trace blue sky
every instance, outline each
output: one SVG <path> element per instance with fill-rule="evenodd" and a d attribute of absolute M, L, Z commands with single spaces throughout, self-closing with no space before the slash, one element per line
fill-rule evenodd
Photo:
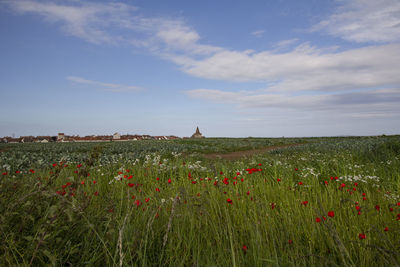
<path fill-rule="evenodd" d="M 400 134 L 400 4 L 399 0 L 309 1 L 206 1 L 144 1 L 82 1 L 0 0 L 0 136 L 41 135 L 54 135 L 60 132 L 83 135 L 119 133 L 190 136 L 198 125 L 205 136 L 222 136 L 237 137 L 258 136 L 267 137 Z"/>

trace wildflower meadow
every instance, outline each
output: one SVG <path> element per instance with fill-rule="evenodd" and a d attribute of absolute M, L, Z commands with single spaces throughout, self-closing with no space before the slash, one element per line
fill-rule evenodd
<path fill-rule="evenodd" d="M 187 139 L 163 141 L 147 140 L 126 142 L 22 144 L 0 144 L 0 266 L 258 266 L 399 266 L 400 260 L 400 136 L 376 136 L 371 137 L 300 138 L 209 138 L 198 140 Z M 251 151 L 269 147 L 274 149 L 227 159 L 223 156 L 230 152 Z"/>

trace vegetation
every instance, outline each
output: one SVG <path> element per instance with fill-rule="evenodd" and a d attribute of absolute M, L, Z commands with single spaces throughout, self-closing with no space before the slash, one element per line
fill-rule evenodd
<path fill-rule="evenodd" d="M 91 143 L 0 144 L 0 257 L 0 266 L 61 265 L 156 266 L 160 265 L 187 266 L 395 266 L 400 264 L 400 136 L 382 136 L 373 137 L 311 138 L 299 139 L 279 138 L 217 139 Z M 234 161 L 222 160 L 210 160 L 203 157 L 204 153 L 218 153 L 297 143 L 302 145 L 283 148 Z"/>

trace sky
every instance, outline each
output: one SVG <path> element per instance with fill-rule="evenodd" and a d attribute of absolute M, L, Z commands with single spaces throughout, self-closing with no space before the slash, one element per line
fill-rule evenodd
<path fill-rule="evenodd" d="M 166 1 L 138 0 L 113 1 L 53 0 L 0 0 L 0 136 L 51 135 L 63 132 L 67 135 L 138 134 L 190 136 L 198 126 L 205 137 L 284 137 L 400 134 L 400 0 L 310 0 L 306 1 L 290 0 L 271 1 L 259 0 L 246 1 L 230 0 L 170 0 Z"/>

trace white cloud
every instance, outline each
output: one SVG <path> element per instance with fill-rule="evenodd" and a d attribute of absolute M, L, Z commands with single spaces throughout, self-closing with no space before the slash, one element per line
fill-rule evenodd
<path fill-rule="evenodd" d="M 340 1 L 341 5 L 330 17 L 316 25 L 312 29 L 313 31 L 324 30 L 334 36 L 340 37 L 349 41 L 360 42 L 376 42 L 380 43 L 391 42 L 396 42 L 400 41 L 400 1 L 396 0 L 352 0 L 350 1 Z"/>
<path fill-rule="evenodd" d="M 253 31 L 251 34 L 258 38 L 263 36 L 265 31 L 263 30 L 255 30 L 257 31 Z"/>
<path fill-rule="evenodd" d="M 288 51 L 283 52 L 278 49 L 261 51 L 246 50 L 242 51 L 229 50 L 222 47 L 202 43 L 200 34 L 179 18 L 162 18 L 142 17 L 136 14 L 136 8 L 125 4 L 117 3 L 96 4 L 78 1 L 56 2 L 46 2 L 30 0 L 2 2 L 17 12 L 38 14 L 50 21 L 60 23 L 65 32 L 93 43 L 121 43 L 146 48 L 155 54 L 180 66 L 182 71 L 194 76 L 209 79 L 245 82 L 264 82 L 271 85 L 264 90 L 268 92 L 277 92 L 286 95 L 290 92 L 315 91 L 332 91 L 377 88 L 400 87 L 400 77 L 397 72 L 400 68 L 400 47 L 399 43 L 362 47 L 339 52 L 333 48 L 319 48 L 307 43 L 303 43 Z M 336 13 L 320 24 L 321 29 L 330 30 L 350 23 L 350 17 L 362 25 L 369 16 L 375 18 L 377 25 L 369 27 L 370 20 L 365 22 L 368 27 L 357 28 L 361 35 L 378 34 L 381 28 L 384 34 L 397 41 L 398 28 L 395 23 L 399 13 L 389 11 L 382 3 L 388 4 L 395 12 L 399 5 L 392 1 L 365 1 L 357 0 L 352 5 L 344 3 Z M 296 43 L 297 39 L 280 41 L 277 45 L 283 47 Z M 114 88 L 103 83 L 96 82 L 99 87 Z M 75 76 L 75 82 L 85 82 L 80 78 Z M 119 31 L 121 35 L 115 35 L 111 29 Z M 357 36 L 353 30 L 349 36 Z M 268 99 L 277 97 L 268 95 Z M 367 28 L 373 31 L 368 33 Z"/>
<path fill-rule="evenodd" d="M 136 86 L 122 85 L 121 84 L 107 83 L 96 81 L 90 80 L 75 76 L 67 76 L 66 79 L 76 83 L 82 84 L 93 85 L 97 87 L 100 87 L 100 89 L 113 92 L 136 92 L 144 90 L 144 88 Z"/>
<path fill-rule="evenodd" d="M 235 81 L 258 81 L 277 82 L 268 90 L 281 91 L 332 90 L 341 90 L 361 88 L 367 88 L 400 84 L 400 76 L 397 72 L 400 68 L 400 45 L 394 43 L 393 45 L 375 46 L 353 49 L 344 52 L 324 53 L 317 49 L 308 45 L 301 45 L 291 51 L 284 53 L 277 53 L 270 51 L 265 51 L 257 53 L 224 50 L 202 60 L 194 60 L 182 66 L 182 70 L 192 75 L 205 78 Z"/>
<path fill-rule="evenodd" d="M 400 89 L 397 88 L 393 89 L 383 89 L 336 94 L 299 95 L 289 94 L 282 94 L 262 93 L 253 91 L 228 92 L 219 90 L 203 89 L 188 90 L 186 93 L 189 97 L 205 100 L 220 104 L 226 104 L 237 108 L 255 110 L 269 110 L 273 109 L 284 110 L 294 112 L 310 112 L 315 113 L 324 112 L 335 116 L 344 115 L 354 117 L 387 117 L 400 116 Z M 258 114 L 265 114 L 265 112 L 261 112 Z"/>
<path fill-rule="evenodd" d="M 6 5 L 16 12 L 22 14 L 31 13 L 41 15 L 48 21 L 54 23 L 61 23 L 62 30 L 67 34 L 81 38 L 89 42 L 98 44 L 101 43 L 115 43 L 123 38 L 120 36 L 113 36 L 107 29 L 116 25 L 119 27 L 126 27 L 130 20 L 130 14 L 137 8 L 121 3 L 113 3 L 101 4 L 76 1 L 65 1 L 63 4 L 59 3 L 27 0 L 9 1 L 7 0 L 2 3 Z"/>

